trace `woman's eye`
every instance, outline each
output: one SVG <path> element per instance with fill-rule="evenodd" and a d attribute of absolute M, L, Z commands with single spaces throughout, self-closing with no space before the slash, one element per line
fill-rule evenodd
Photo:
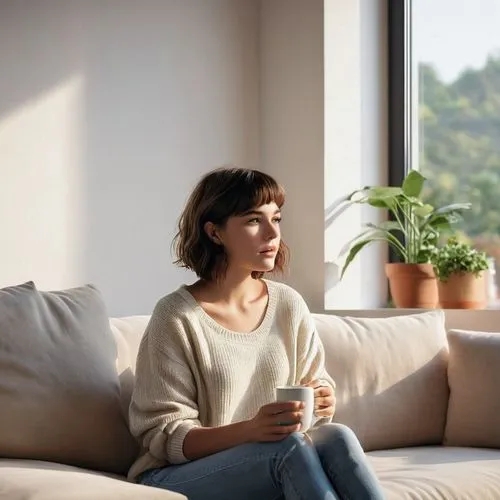
<path fill-rule="evenodd" d="M 252 218 L 247 221 L 248 224 L 259 224 L 261 221 L 261 219 L 259 218 Z M 280 223 L 282 219 L 281 217 L 276 217 L 271 220 L 275 223 Z"/>

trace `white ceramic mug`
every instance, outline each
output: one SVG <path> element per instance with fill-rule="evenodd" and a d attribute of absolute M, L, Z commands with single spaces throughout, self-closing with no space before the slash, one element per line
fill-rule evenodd
<path fill-rule="evenodd" d="M 314 413 L 314 390 L 312 387 L 298 386 L 280 386 L 276 388 L 276 400 L 279 402 L 298 401 L 302 401 L 305 405 L 302 411 L 303 415 L 301 421 L 301 425 L 300 432 L 306 432 L 311 427 Z"/>

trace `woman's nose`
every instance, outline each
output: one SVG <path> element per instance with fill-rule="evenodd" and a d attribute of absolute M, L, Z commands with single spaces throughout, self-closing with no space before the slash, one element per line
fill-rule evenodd
<path fill-rule="evenodd" d="M 267 227 L 267 230 L 266 235 L 267 239 L 271 240 L 275 238 L 279 235 L 279 228 L 274 223 L 270 222 Z"/>

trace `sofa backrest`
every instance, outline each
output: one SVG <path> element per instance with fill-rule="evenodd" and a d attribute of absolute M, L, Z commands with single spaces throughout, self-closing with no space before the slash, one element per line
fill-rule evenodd
<path fill-rule="evenodd" d="M 447 378 L 448 348 L 443 311 L 434 311 L 388 318 L 360 318 L 329 315 L 315 315 L 316 324 L 325 349 L 327 370 L 337 384 L 336 395 L 337 402 L 336 421 L 347 425 L 354 430 L 366 451 L 401 447 L 442 444 L 449 394 Z"/>
<path fill-rule="evenodd" d="M 340 311 L 333 315 L 313 314 L 325 348 L 327 370 L 337 381 L 338 420 L 354 428 L 366 449 L 377 449 L 390 447 L 429 444 L 440 441 L 443 436 L 448 398 L 447 373 L 447 342 L 436 322 L 430 321 L 432 331 L 405 326 L 404 317 L 401 323 L 385 324 L 383 318 L 422 313 L 414 310 L 383 309 L 379 310 Z M 110 318 L 110 325 L 116 340 L 118 354 L 116 364 L 122 390 L 122 404 L 127 415 L 134 380 L 135 362 L 140 342 L 150 316 L 132 316 L 121 318 Z M 500 331 L 500 311 L 451 311 L 445 311 L 446 329 L 458 328 L 474 330 Z M 373 324 L 363 318 L 378 318 L 383 321 Z M 370 335 L 372 327 L 375 333 Z"/>
<path fill-rule="evenodd" d="M 500 309 L 475 310 L 457 309 L 443 310 L 445 317 L 445 325 L 447 330 L 457 329 L 477 331 L 500 332 Z M 380 309 L 336 310 L 329 313 L 336 316 L 347 317 L 370 318 L 384 318 L 426 312 L 426 310 L 410 309 L 384 308 Z"/>
<path fill-rule="evenodd" d="M 133 388 L 134 380 L 136 358 L 141 340 L 149 320 L 150 316 L 133 316 L 118 318 L 110 318 L 110 327 L 116 341 L 117 351 L 116 367 L 121 387 L 121 401 L 124 414 L 128 420 L 128 408 L 130 401 Z"/>

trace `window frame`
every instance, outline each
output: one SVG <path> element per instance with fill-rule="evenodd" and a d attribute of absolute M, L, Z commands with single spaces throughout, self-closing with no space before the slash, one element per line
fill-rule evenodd
<path fill-rule="evenodd" d="M 412 0 L 389 0 L 387 7 L 388 57 L 388 180 L 389 186 L 401 186 L 405 177 L 412 168 L 412 143 L 413 127 L 412 104 L 412 61 L 411 57 L 412 45 L 411 20 Z M 392 247 L 389 247 L 388 262 L 393 263 L 402 261 Z"/>
<path fill-rule="evenodd" d="M 411 8 L 412 0 L 390 0 L 388 4 L 388 109 L 388 174 L 390 186 L 401 186 L 403 179 L 412 167 L 412 105 L 412 65 L 411 54 L 412 48 L 411 25 Z"/>

